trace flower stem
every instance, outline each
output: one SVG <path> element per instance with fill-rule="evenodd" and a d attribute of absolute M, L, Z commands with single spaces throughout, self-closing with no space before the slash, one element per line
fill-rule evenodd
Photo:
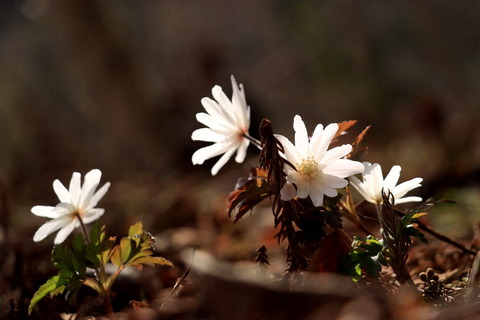
<path fill-rule="evenodd" d="M 108 316 L 110 320 L 115 320 L 115 318 L 109 294 L 109 288 L 105 288 L 104 281 L 107 277 L 103 263 L 101 263 L 99 267 L 94 270 L 98 279 L 103 288 L 102 292 L 99 292 L 103 297 L 105 308 L 106 306 Z M 91 240 L 88 233 L 85 225 L 79 213 L 76 213 L 76 216 L 80 224 L 85 240 L 86 244 L 91 244 Z"/>
<path fill-rule="evenodd" d="M 377 215 L 380 226 L 380 233 L 381 237 L 383 235 L 383 231 L 382 222 L 383 221 L 382 216 L 383 218 L 382 211 L 382 204 L 380 202 L 376 202 L 375 206 L 376 206 Z"/>
<path fill-rule="evenodd" d="M 80 224 L 86 243 L 89 244 L 91 243 L 91 241 L 85 225 L 79 213 L 76 213 L 77 218 L 80 223 Z"/>
<path fill-rule="evenodd" d="M 260 141 L 257 139 L 253 137 L 246 133 L 244 133 L 243 136 L 251 142 L 260 149 L 262 149 L 262 145 Z"/>

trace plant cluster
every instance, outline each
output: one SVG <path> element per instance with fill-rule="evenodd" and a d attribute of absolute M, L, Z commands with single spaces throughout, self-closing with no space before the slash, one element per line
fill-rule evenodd
<path fill-rule="evenodd" d="M 232 156 L 238 164 L 245 160 L 249 145 L 255 145 L 259 151 L 258 164 L 250 169 L 248 176 L 240 179 L 229 197 L 227 212 L 236 222 L 265 200 L 270 199 L 277 242 L 286 244 L 287 275 L 292 275 L 296 272 L 326 272 L 347 275 L 357 282 L 376 282 L 385 269 L 393 270 L 397 283 L 421 293 L 426 300 L 441 304 L 449 302 L 451 298 L 433 269 L 419 275 L 422 284 L 418 287 L 414 284 L 407 266 L 407 258 L 414 238 L 426 243 L 423 231 L 472 255 L 477 253 L 433 230 L 419 220 L 434 203 L 430 201 L 423 202 L 419 196 L 406 196 L 410 191 L 421 186 L 422 178 L 414 178 L 399 184 L 401 167 L 395 164 L 384 178 L 380 164 L 364 161 L 368 150 L 360 145 L 371 127 L 366 127 L 358 136 L 346 142 L 347 133 L 357 122 L 352 120 L 325 125 L 318 124 L 310 135 L 302 118 L 298 114 L 293 117 L 294 138 L 293 142 L 283 135 L 275 133 L 271 121 L 265 118 L 259 124 L 259 140 L 250 135 L 250 109 L 247 105 L 244 88 L 231 76 L 233 94 L 230 100 L 218 85 L 212 89 L 213 98 L 203 98 L 201 102 L 206 112 L 198 113 L 195 118 L 206 127 L 193 131 L 191 139 L 213 143 L 196 151 L 192 157 L 193 164 L 202 164 L 208 159 L 221 156 L 211 169 L 211 175 L 216 175 Z M 70 297 L 75 297 L 81 287 L 86 286 L 96 291 L 103 301 L 110 318 L 114 318 L 110 297 L 113 284 L 123 270 L 132 267 L 140 268 L 145 265 L 173 266 L 170 261 L 155 255 L 152 245 L 155 240 L 143 227 L 141 222 L 131 225 L 126 237 L 107 236 L 105 227 L 97 221 L 88 233 L 86 225 L 98 220 L 105 212 L 96 206 L 109 189 L 110 183 L 105 184 L 97 190 L 101 176 L 100 170 L 94 169 L 87 173 L 82 185 L 80 173 L 73 173 L 68 189 L 58 180 L 54 181 L 53 188 L 60 202 L 55 206 L 35 206 L 30 210 L 33 214 L 51 219 L 39 228 L 33 237 L 33 241 L 40 241 L 57 231 L 51 256 L 57 273 L 38 289 L 31 300 L 29 312 L 45 297 L 66 293 Z M 268 248 L 262 243 L 256 253 L 257 271 L 265 272 L 269 265 Z M 420 206 L 404 211 L 398 210 L 396 204 L 420 201 Z M 343 229 L 346 219 L 358 229 L 357 236 L 350 235 Z M 62 244 L 78 226 L 81 230 L 69 244 Z M 356 201 L 352 190 L 356 190 L 362 199 Z M 181 283 L 188 274 L 188 270 L 177 283 Z"/>
<path fill-rule="evenodd" d="M 37 291 L 32 298 L 29 307 L 30 314 L 38 302 L 48 295 L 53 296 L 65 293 L 73 300 L 82 286 L 86 286 L 97 292 L 104 302 L 109 317 L 113 319 L 114 315 L 110 299 L 112 285 L 123 270 L 130 267 L 140 268 L 145 265 L 153 265 L 172 266 L 171 262 L 164 258 L 154 255 L 153 245 L 155 238 L 149 233 L 144 230 L 141 221 L 129 227 L 128 236 L 118 239 L 114 236 L 107 237 L 105 228 L 97 221 L 88 233 L 85 224 L 95 221 L 104 213 L 104 209 L 95 208 L 98 202 L 106 193 L 110 185 L 109 182 L 96 191 L 101 175 L 100 170 L 95 169 L 86 174 L 84 183 L 81 187 L 81 175 L 75 171 L 72 177 L 68 191 L 59 180 L 55 180 L 53 184 L 54 189 L 60 201 L 55 207 L 49 206 L 36 206 L 31 209 L 33 214 L 53 219 L 41 226 L 34 236 L 34 241 L 40 241 L 59 229 L 54 241 L 55 245 L 51 254 L 54 265 L 58 271 L 56 275 L 48 279 Z M 76 227 L 81 227 L 82 232 L 77 234 L 70 244 L 61 245 Z M 108 265 L 114 266 L 114 270 L 110 273 L 106 271 Z"/>
<path fill-rule="evenodd" d="M 323 271 L 349 275 L 355 280 L 374 281 L 385 267 L 389 267 L 395 273 L 398 283 L 417 289 L 410 276 L 406 262 L 413 237 L 425 242 L 424 231 L 471 254 L 475 253 L 433 230 L 419 220 L 434 203 L 427 201 L 405 212 L 399 210 L 396 205 L 400 203 L 422 202 L 422 198 L 415 196 L 405 196 L 412 190 L 421 186 L 422 178 L 414 178 L 399 184 L 401 167 L 395 164 L 384 178 L 380 164 L 364 161 L 368 150 L 360 146 L 370 127 L 366 128 L 348 144 L 344 142 L 347 132 L 357 122 L 352 120 L 326 125 L 318 124 L 310 136 L 300 115 L 294 115 L 293 126 L 295 133 L 293 142 L 286 137 L 275 133 L 271 121 L 265 118 L 259 125 L 259 141 L 249 134 L 250 109 L 246 102 L 244 87 L 238 84 L 232 76 L 233 97 L 229 99 L 217 85 L 212 90 L 214 100 L 206 97 L 201 101 L 206 112 L 198 113 L 196 119 L 207 127 L 194 131 L 191 139 L 215 143 L 197 151 L 192 158 L 193 164 L 202 164 L 205 160 L 222 155 L 212 170 L 212 175 L 217 174 L 222 166 L 237 152 L 235 160 L 241 163 L 245 158 L 246 149 L 251 143 L 260 150 L 258 164 L 251 169 L 248 176 L 240 179 L 228 202 L 228 216 L 234 216 L 234 223 L 242 218 L 265 199 L 270 199 L 277 240 L 286 243 L 287 272 L 300 271 Z M 345 220 L 350 221 L 365 237 L 352 237 L 345 232 L 343 225 Z M 267 248 L 262 245 L 257 253 L 257 261 L 264 266 L 268 265 Z M 366 220 L 375 220 L 378 226 L 378 230 L 370 230 Z M 356 190 L 362 199 L 355 201 L 352 189 Z M 377 215 L 372 217 L 367 214 L 373 208 Z"/>

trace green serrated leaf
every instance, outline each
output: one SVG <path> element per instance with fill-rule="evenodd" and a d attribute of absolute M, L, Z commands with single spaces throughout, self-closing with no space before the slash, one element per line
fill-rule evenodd
<path fill-rule="evenodd" d="M 59 288 L 63 287 L 70 279 L 73 275 L 73 273 L 67 270 L 61 270 L 57 275 L 52 277 L 46 281 L 46 283 L 39 287 L 39 288 L 35 293 L 31 300 L 28 310 L 29 316 L 37 303 L 47 295 L 53 293 L 57 293 Z"/>
<path fill-rule="evenodd" d="M 411 236 L 416 238 L 427 245 L 428 241 L 423 233 L 413 226 L 409 226 L 411 227 L 406 228 L 407 234 Z"/>
<path fill-rule="evenodd" d="M 62 245 L 58 245 L 53 248 L 51 256 L 54 263 L 54 266 L 58 269 L 64 269 L 73 271 L 73 267 L 71 262 L 72 260 L 73 254 L 71 250 L 67 250 L 67 247 Z"/>
<path fill-rule="evenodd" d="M 120 253 L 120 257 L 123 263 L 127 263 L 129 259 L 130 255 L 132 251 L 132 243 L 133 241 L 135 245 L 135 243 L 132 239 L 125 237 L 121 239 L 119 247 Z"/>
<path fill-rule="evenodd" d="M 93 223 L 89 236 L 90 240 L 92 244 L 99 244 L 101 240 L 101 236 L 105 226 L 102 226 L 101 228 L 99 220 L 98 220 Z"/>
<path fill-rule="evenodd" d="M 140 238 L 143 234 L 144 233 L 143 226 L 142 222 L 137 222 L 137 223 L 131 226 L 130 226 L 128 234 L 128 238 L 129 237 L 135 241 L 137 245 L 137 247 L 140 241 Z"/>
<path fill-rule="evenodd" d="M 128 266 L 143 265 L 156 265 L 173 266 L 173 263 L 166 259 L 162 257 L 156 257 L 146 256 L 148 257 L 143 257 L 135 260 L 128 264 Z"/>
<path fill-rule="evenodd" d="M 112 247 L 113 248 L 116 238 L 114 237 L 109 237 L 111 238 L 102 240 L 101 245 L 100 259 L 104 265 L 105 264 L 109 261 L 110 258 L 113 253 Z"/>
<path fill-rule="evenodd" d="M 121 254 L 120 252 L 119 245 L 116 245 L 116 246 L 112 248 L 111 253 L 110 259 L 113 264 L 118 267 L 122 266 L 123 262 L 121 258 Z"/>
<path fill-rule="evenodd" d="M 130 260 L 131 262 L 135 261 L 135 260 L 143 257 L 150 256 L 153 254 L 153 251 L 149 249 L 145 250 L 143 250 L 134 255 Z"/>
<path fill-rule="evenodd" d="M 84 278 L 86 274 L 86 267 L 84 259 L 84 250 L 82 251 L 76 251 L 72 253 L 72 258 L 71 262 L 73 269 L 70 270 L 77 274 L 80 278 Z M 67 247 L 67 251 L 71 251 Z"/>
<path fill-rule="evenodd" d="M 101 245 L 98 243 L 97 244 L 91 243 L 86 246 L 85 254 L 85 258 L 86 262 L 88 262 L 87 266 L 93 269 L 94 269 L 98 268 L 101 264 L 100 257 L 100 253 L 99 253 L 101 249 L 99 246 Z"/>
<path fill-rule="evenodd" d="M 85 241 L 84 237 L 82 233 L 78 233 L 75 237 L 72 243 L 73 252 L 77 253 L 82 254 L 85 249 Z"/>

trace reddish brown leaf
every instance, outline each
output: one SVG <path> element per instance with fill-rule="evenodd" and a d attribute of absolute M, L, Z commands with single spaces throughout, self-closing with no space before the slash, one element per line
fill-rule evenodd
<path fill-rule="evenodd" d="M 352 160 L 356 160 L 358 161 L 362 160 L 363 156 L 366 152 L 367 148 L 361 149 L 359 149 L 360 144 L 366 135 L 368 131 L 370 128 L 370 126 L 367 126 L 354 140 L 352 144 L 352 151 L 349 156 Z"/>
<path fill-rule="evenodd" d="M 269 190 L 266 177 L 268 173 L 263 169 L 254 167 L 251 171 L 250 175 L 245 183 L 230 194 L 228 208 L 227 207 L 229 217 L 236 208 L 237 211 L 234 222 L 238 221 L 242 217 L 248 212 L 252 210 L 255 206 L 266 198 L 270 196 Z"/>
<path fill-rule="evenodd" d="M 354 125 L 356 124 L 357 120 L 347 120 L 349 121 L 344 121 L 338 124 L 339 128 L 337 132 L 332 140 L 336 139 L 337 138 L 345 132 Z"/>
<path fill-rule="evenodd" d="M 318 272 L 339 273 L 343 259 L 347 256 L 351 249 L 351 243 L 352 241 L 343 229 L 337 229 L 329 234 L 322 240 L 309 265 L 309 271 Z"/>

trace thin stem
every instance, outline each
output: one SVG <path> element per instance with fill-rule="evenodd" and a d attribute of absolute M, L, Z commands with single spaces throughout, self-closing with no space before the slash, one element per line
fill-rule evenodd
<path fill-rule="evenodd" d="M 104 287 L 104 281 L 106 278 L 106 274 L 105 269 L 103 264 L 101 263 L 99 268 L 95 268 L 95 272 L 100 284 L 102 285 L 103 290 L 102 295 L 104 300 L 104 304 L 107 310 L 108 316 L 111 320 L 115 320 L 115 318 L 109 294 L 109 289 Z M 85 225 L 80 215 L 77 211 L 76 216 L 80 224 L 85 240 L 87 244 L 91 244 L 91 240 L 88 233 Z"/>
<path fill-rule="evenodd" d="M 342 201 L 341 202 L 340 200 L 339 205 L 343 210 L 341 211 L 342 215 L 352 222 L 356 227 L 367 235 L 373 235 L 373 233 L 362 223 L 358 217 L 358 215 L 355 211 L 355 207 L 349 206 Z M 349 209 L 352 208 L 353 210 Z"/>
<path fill-rule="evenodd" d="M 85 224 L 84 224 L 80 214 L 78 213 L 76 213 L 76 216 L 78 220 L 79 221 L 81 226 L 82 232 L 84 236 L 86 243 L 89 244 L 91 243 L 91 241 L 89 237 L 89 235 L 86 228 Z"/>
<path fill-rule="evenodd" d="M 474 256 L 478 253 L 477 252 L 471 249 L 466 248 L 464 245 L 433 229 L 422 222 L 418 220 L 414 222 L 418 225 L 418 228 L 426 232 L 440 240 L 445 242 L 461 250 L 466 253 L 470 254 Z M 395 209 L 395 211 L 399 216 L 403 216 L 405 214 L 399 210 Z"/>
<path fill-rule="evenodd" d="M 376 202 L 375 205 L 377 213 L 378 220 L 380 225 L 380 235 L 383 235 L 382 218 L 382 204 L 380 202 Z"/>
<path fill-rule="evenodd" d="M 262 145 L 260 141 L 246 133 L 244 133 L 243 136 L 244 137 L 247 139 L 260 149 L 262 149 Z"/>

